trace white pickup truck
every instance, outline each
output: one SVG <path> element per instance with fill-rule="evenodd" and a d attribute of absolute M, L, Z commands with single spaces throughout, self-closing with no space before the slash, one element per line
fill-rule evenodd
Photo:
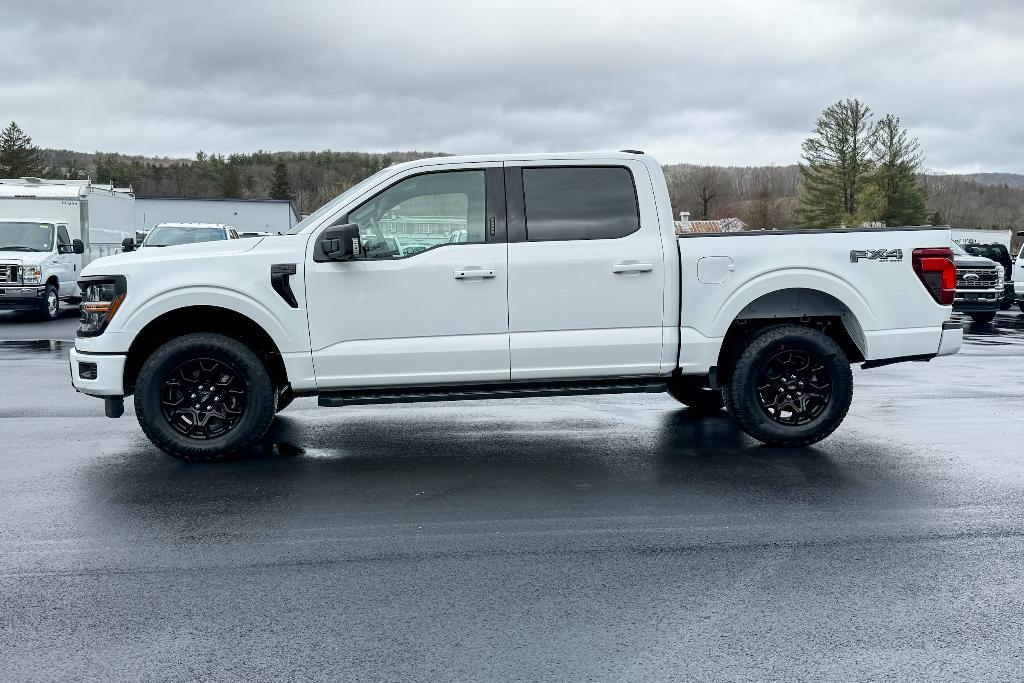
<path fill-rule="evenodd" d="M 282 235 L 138 251 L 95 261 L 82 273 L 82 321 L 70 360 L 73 385 L 80 392 L 105 398 L 107 416 L 121 416 L 124 396 L 133 395 L 137 417 L 148 438 L 169 454 L 187 460 L 214 460 L 248 448 L 265 436 L 276 413 L 298 395 L 317 395 L 322 406 L 665 391 L 698 413 L 727 408 L 741 430 L 767 444 L 802 446 L 824 439 L 842 422 L 852 400 L 851 362 L 869 367 L 956 353 L 962 342 L 962 328 L 949 320 L 956 282 L 949 229 L 910 228 L 705 234 L 677 237 L 662 168 L 642 152 L 439 157 L 391 166 L 356 185 Z M 413 241 L 426 248 L 405 254 L 396 245 Z"/>

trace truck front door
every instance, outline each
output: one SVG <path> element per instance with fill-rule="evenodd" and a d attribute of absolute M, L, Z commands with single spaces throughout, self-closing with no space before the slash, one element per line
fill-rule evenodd
<path fill-rule="evenodd" d="M 426 385 L 508 380 L 510 375 L 507 291 L 507 249 L 501 164 L 406 175 L 333 222 L 358 224 L 364 253 L 357 260 L 317 262 L 311 256 L 319 234 L 314 233 L 307 250 L 306 291 L 314 368 L 319 389 L 389 385 Z"/>
<path fill-rule="evenodd" d="M 658 374 L 661 370 L 665 276 L 663 248 L 650 177 L 642 163 L 611 160 L 605 165 L 577 162 L 548 162 L 519 166 L 506 162 L 509 245 L 509 312 L 512 376 L 514 380 Z"/>

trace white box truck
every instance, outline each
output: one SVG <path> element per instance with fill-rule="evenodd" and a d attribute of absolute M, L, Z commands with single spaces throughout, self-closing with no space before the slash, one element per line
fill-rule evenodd
<path fill-rule="evenodd" d="M 47 180 L 35 178 L 0 179 L 0 310 L 34 311 L 44 318 L 54 319 L 59 316 L 60 301 L 76 303 L 80 293 L 77 282 L 81 269 L 94 258 L 116 253 L 125 237 L 134 236 L 134 194 L 130 188 L 116 188 L 112 185 L 98 185 L 86 180 Z"/>

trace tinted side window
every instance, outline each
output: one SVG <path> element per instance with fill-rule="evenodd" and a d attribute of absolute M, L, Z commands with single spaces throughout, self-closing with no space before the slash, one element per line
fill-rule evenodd
<path fill-rule="evenodd" d="M 639 230 L 639 213 L 632 175 L 628 169 L 621 167 L 543 167 L 522 169 L 523 177 L 527 239 L 531 241 L 610 239 L 623 237 Z"/>
<path fill-rule="evenodd" d="M 58 243 L 63 244 L 71 244 L 71 240 L 65 226 L 58 226 Z"/>

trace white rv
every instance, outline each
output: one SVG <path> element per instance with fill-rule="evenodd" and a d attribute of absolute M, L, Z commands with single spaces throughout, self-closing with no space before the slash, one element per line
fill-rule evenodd
<path fill-rule="evenodd" d="M 1008 229 L 1004 230 L 951 228 L 951 232 L 952 240 L 962 247 L 974 244 L 1003 244 L 1009 252 L 1011 248 L 1012 231 Z"/>
<path fill-rule="evenodd" d="M 122 239 L 134 235 L 134 195 L 130 188 L 116 188 L 111 185 L 96 185 L 87 180 L 45 180 L 36 178 L 0 179 L 0 310 L 20 310 L 35 311 L 49 319 L 59 317 L 60 301 L 76 302 L 80 294 L 77 282 L 79 273 L 92 259 L 112 254 L 121 248 Z"/>

